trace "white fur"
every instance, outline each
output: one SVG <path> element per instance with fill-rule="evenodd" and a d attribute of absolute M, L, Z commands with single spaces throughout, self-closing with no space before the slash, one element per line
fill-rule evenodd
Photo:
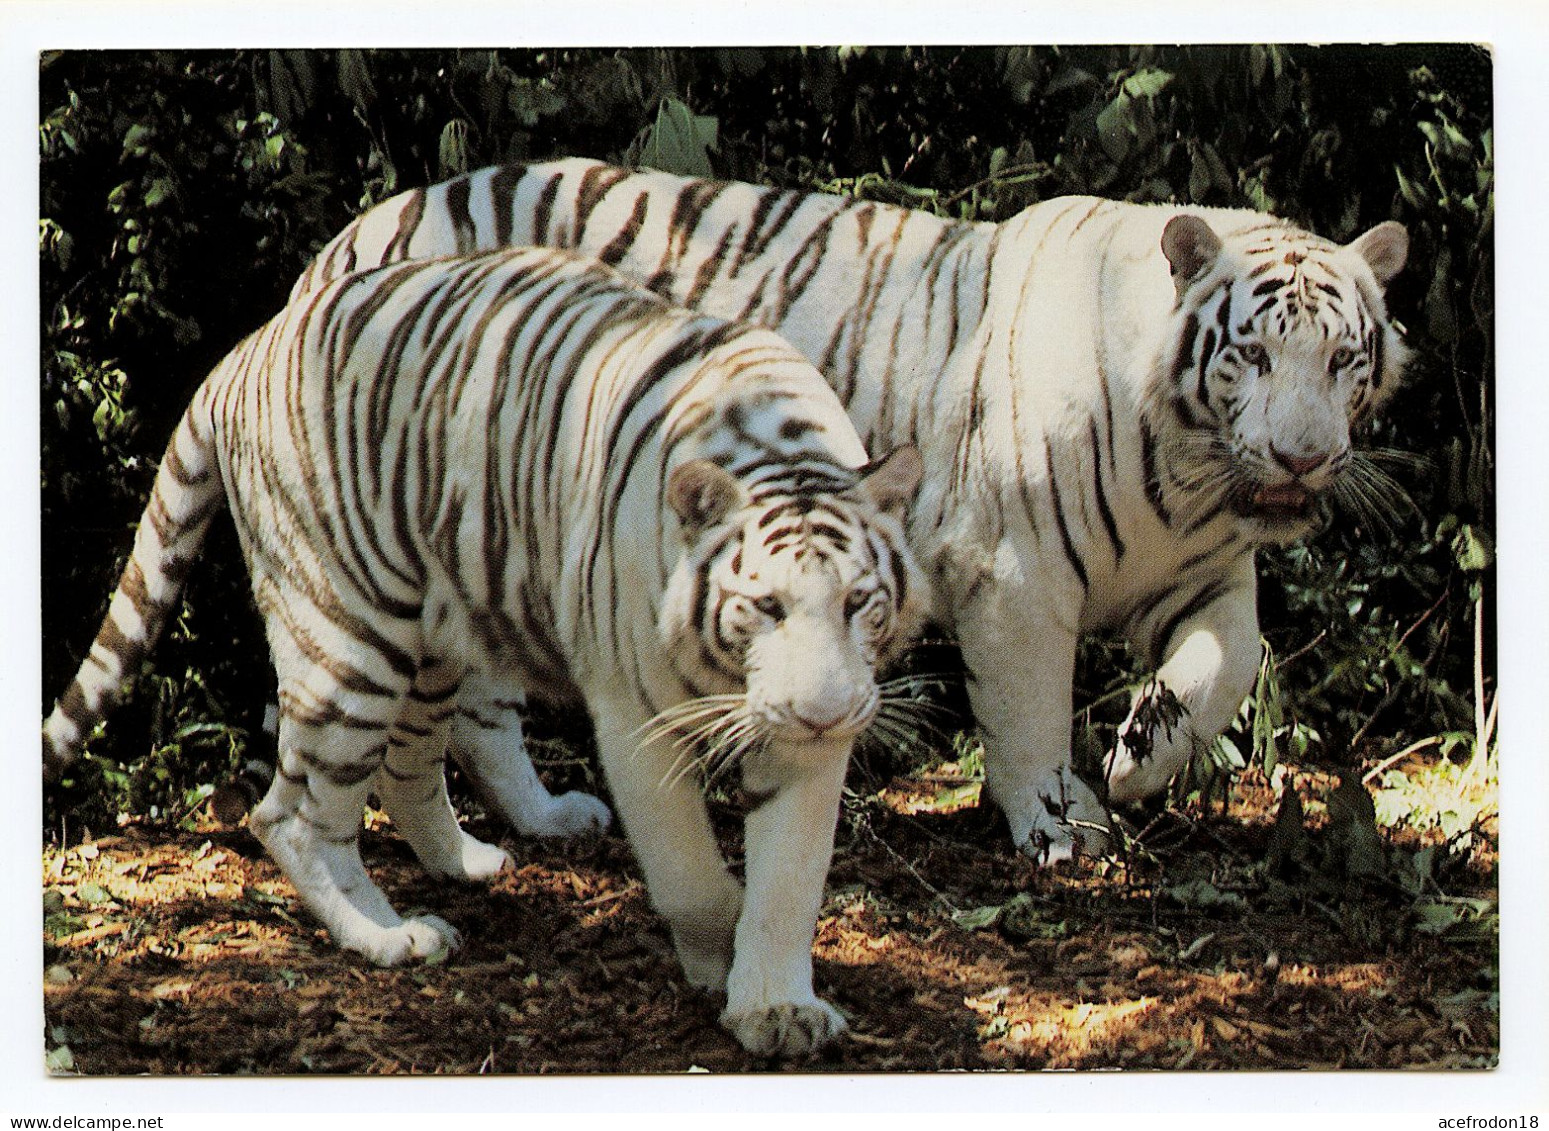
<path fill-rule="evenodd" d="M 1089 631 L 1119 632 L 1157 660 L 1156 676 L 1185 710 L 1184 725 L 1154 738 L 1145 768 L 1130 754 L 1134 713 L 1109 759 L 1108 790 L 1118 800 L 1156 792 L 1232 719 L 1258 665 L 1253 548 L 1303 535 L 1307 525 L 1228 513 L 1210 477 L 1191 483 L 1187 455 L 1164 422 L 1182 296 L 1195 297 L 1244 268 L 1254 229 L 1279 223 L 1259 213 L 1060 198 L 1040 203 L 1002 224 L 957 224 L 899 208 L 814 194 L 776 199 L 749 185 L 707 186 L 657 172 L 615 177 L 596 162 L 574 159 L 513 171 L 483 170 L 468 177 L 470 226 L 453 223 L 445 185 L 424 191 L 420 222 L 402 239 L 411 193 L 383 203 L 343 231 L 296 284 L 299 295 L 350 263 L 492 246 L 505 218 L 512 242 L 612 252 L 644 200 L 643 223 L 615 263 L 621 272 L 711 313 L 761 319 L 825 369 L 869 448 L 918 442 L 927 472 L 910 524 L 913 546 L 935 581 L 938 609 L 963 646 L 973 708 L 984 732 L 987 781 L 1018 845 L 1044 862 L 1104 848 L 1107 815 L 1095 792 L 1072 773 L 1070 762 L 1071 677 L 1077 641 Z M 1318 386 L 1335 340 L 1301 330 L 1265 341 L 1279 374 L 1299 373 L 1305 381 L 1263 381 L 1251 410 L 1218 434 L 1272 494 L 1327 488 L 1349 443 L 1353 391 L 1349 380 Z M 1341 249 L 1283 224 L 1275 229 L 1283 250 L 1335 257 L 1386 346 L 1385 397 L 1397 383 L 1404 350 L 1382 309 L 1381 288 L 1403 267 L 1408 240 L 1401 226 L 1388 222 Z M 1172 520 L 1164 523 L 1148 498 L 1143 421 L 1152 420 Z M 1260 379 L 1235 362 L 1212 369 L 1210 386 Z M 686 201 L 698 211 L 693 230 L 674 229 Z M 1298 475 L 1284 470 L 1274 452 L 1296 464 L 1322 463 Z M 753 217 L 780 234 L 759 246 Z M 1102 480 L 1106 517 L 1092 484 Z M 515 191 L 496 199 L 503 176 Z"/>

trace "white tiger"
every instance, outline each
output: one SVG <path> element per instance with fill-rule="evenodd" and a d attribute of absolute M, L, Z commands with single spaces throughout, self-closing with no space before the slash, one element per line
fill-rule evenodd
<path fill-rule="evenodd" d="M 772 326 L 819 366 L 870 447 L 918 443 L 926 478 L 910 522 L 910 540 L 934 582 L 938 608 L 963 648 L 972 706 L 984 736 L 987 785 L 1023 849 L 1049 862 L 1105 844 L 1106 809 L 1070 767 L 1071 683 L 1078 638 L 1097 629 L 1122 633 L 1155 668 L 1106 760 L 1106 795 L 1121 802 L 1156 792 L 1232 720 L 1259 667 L 1254 548 L 1307 535 L 1325 498 L 1360 508 L 1380 504 L 1388 479 L 1351 445 L 1352 434 L 1398 387 L 1406 353 L 1384 306 L 1383 287 L 1404 266 L 1409 240 L 1401 224 L 1385 222 L 1341 247 L 1260 212 L 1125 204 L 1085 197 L 1053 198 L 999 224 L 953 222 L 884 204 L 625 170 L 577 159 L 489 169 L 392 198 L 359 217 L 324 249 L 296 286 L 296 294 L 356 265 L 513 243 L 579 248 L 681 304 Z M 1177 725 L 1153 725 L 1175 706 Z"/>
<path fill-rule="evenodd" d="M 386 966 L 458 945 L 458 932 L 435 916 L 402 920 L 364 870 L 357 845 L 363 803 L 371 787 L 429 872 L 468 879 L 495 874 L 510 856 L 462 831 L 447 799 L 442 764 L 460 687 L 477 679 L 481 701 L 531 693 L 589 710 L 608 783 L 656 908 L 668 921 L 688 980 L 728 995 L 723 1022 L 752 1052 L 801 1055 L 844 1029 L 843 1017 L 813 993 L 811 947 L 849 753 L 857 734 L 902 703 L 885 702 L 874 671 L 905 644 L 922 619 L 928 587 L 905 546 L 901 518 L 921 478 L 918 453 L 906 445 L 873 467 L 838 401 L 811 365 L 771 332 L 669 307 L 593 262 L 547 249 L 421 261 L 345 276 L 302 297 L 235 349 L 200 387 L 168 447 L 121 583 L 86 662 L 44 726 L 45 770 L 58 771 L 108 709 L 170 613 L 211 518 L 224 500 L 233 514 L 279 674 L 279 771 L 250 824 L 336 942 Z M 756 803 L 746 822 L 746 891 L 725 868 L 709 824 L 697 771 L 717 776 L 735 769 Z M 519 745 L 500 754 L 532 770 Z"/>

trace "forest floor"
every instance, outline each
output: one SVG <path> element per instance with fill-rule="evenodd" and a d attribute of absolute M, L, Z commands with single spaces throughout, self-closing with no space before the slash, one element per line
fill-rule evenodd
<path fill-rule="evenodd" d="M 627 845 L 618 832 L 568 844 L 515 840 L 467 805 L 474 834 L 504 843 L 517 866 L 488 884 L 459 886 L 425 878 L 383 817 L 371 815 L 362 843 L 368 867 L 397 908 L 431 910 L 461 929 L 467 946 L 445 962 L 383 971 L 335 948 L 249 833 L 197 814 L 194 830 L 132 824 L 91 840 L 44 849 L 45 1061 L 52 1072 L 111 1074 L 897 1072 L 948 1069 L 1092 1069 L 1489 1068 L 1498 1058 L 1497 924 L 1493 817 L 1445 847 L 1440 831 L 1386 830 L 1370 868 L 1340 841 L 1342 815 L 1324 805 L 1335 779 L 1305 767 L 1287 774 L 1305 805 L 1304 822 L 1281 819 L 1270 783 L 1252 770 L 1236 781 L 1229 801 L 1133 815 L 1126 850 L 1111 860 L 1041 870 L 1013 851 L 1002 820 L 953 763 L 911 779 L 872 784 L 847 801 L 815 944 L 816 989 L 848 1017 L 851 1030 L 812 1060 L 784 1065 L 748 1056 L 717 1023 L 718 1003 L 683 982 L 664 923 L 652 913 Z M 736 814 L 715 808 L 729 858 L 739 864 Z"/>

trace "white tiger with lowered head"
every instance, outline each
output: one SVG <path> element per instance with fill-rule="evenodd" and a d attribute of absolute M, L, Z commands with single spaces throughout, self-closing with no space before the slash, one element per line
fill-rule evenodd
<path fill-rule="evenodd" d="M 904 445 L 873 466 L 833 393 L 809 363 L 771 332 L 669 307 L 593 261 L 535 248 L 450 260 L 420 260 L 342 277 L 299 298 L 232 352 L 201 385 L 169 444 L 119 587 L 88 657 L 43 728 L 44 771 L 57 774 L 107 711 L 170 615 L 214 512 L 226 503 L 235 522 L 279 675 L 279 768 L 250 825 L 336 942 L 386 966 L 457 946 L 459 933 L 434 915 L 402 919 L 366 873 L 358 848 L 362 807 L 371 788 L 428 871 L 469 880 L 509 866 L 509 855 L 461 830 L 447 798 L 442 766 L 462 686 L 477 679 L 480 696 L 506 702 L 524 692 L 589 711 L 612 797 L 690 982 L 728 995 L 722 1022 L 754 1053 L 799 1056 L 844 1029 L 842 1016 L 813 992 L 811 949 L 851 745 L 869 725 L 906 725 L 908 703 L 888 700 L 875 672 L 907 643 L 925 615 L 927 587 L 905 544 L 901 520 L 921 477 L 917 451 Z M 701 795 L 700 776 L 737 774 L 756 803 L 746 819 L 745 891 L 723 862 Z M 498 756 L 530 767 L 518 741 Z"/>
<path fill-rule="evenodd" d="M 926 479 L 908 525 L 912 545 L 935 584 L 938 611 L 963 648 L 973 709 L 984 736 L 987 785 L 1022 849 L 1047 862 L 1105 845 L 1107 814 L 1097 795 L 1070 768 L 1071 686 L 1078 638 L 1092 631 L 1120 632 L 1154 668 L 1106 760 L 1103 784 L 1113 801 L 1156 793 L 1232 720 L 1259 667 L 1254 548 L 1306 536 L 1326 499 L 1360 510 L 1380 508 L 1391 483 L 1351 438 L 1399 385 L 1406 354 L 1382 293 L 1407 258 L 1406 230 L 1387 221 L 1342 247 L 1261 212 L 1127 204 L 1086 197 L 1052 198 L 998 224 L 955 222 L 884 204 L 623 169 L 575 159 L 487 169 L 390 199 L 359 217 L 321 252 L 294 292 L 360 265 L 516 243 L 578 248 L 678 303 L 772 327 L 819 366 L 872 450 L 917 443 Z M 1163 704 L 1181 712 L 1175 726 L 1153 725 Z"/>

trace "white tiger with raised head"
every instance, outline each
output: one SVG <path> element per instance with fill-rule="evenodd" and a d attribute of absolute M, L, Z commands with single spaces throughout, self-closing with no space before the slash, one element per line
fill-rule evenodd
<path fill-rule="evenodd" d="M 471 879 L 496 873 L 510 857 L 462 831 L 447 799 L 442 765 L 461 687 L 476 680 L 478 700 L 512 701 L 523 691 L 588 708 L 608 783 L 656 908 L 669 922 L 687 978 L 728 996 L 723 1022 L 755 1053 L 801 1055 L 843 1029 L 842 1017 L 813 993 L 811 946 L 853 740 L 881 715 L 908 722 L 908 704 L 883 695 L 874 674 L 918 629 L 928 590 L 905 545 L 901 520 L 921 478 L 918 453 L 906 445 L 873 467 L 835 396 L 812 366 L 772 332 L 672 308 L 593 262 L 548 249 L 421 261 L 345 276 L 302 297 L 234 350 L 201 386 L 171 440 L 122 580 L 90 655 L 44 727 L 45 770 L 58 771 L 105 712 L 164 624 L 214 511 L 225 501 L 234 517 L 280 680 L 279 768 L 250 824 L 336 942 L 387 966 L 458 944 L 457 931 L 433 916 L 402 920 L 364 870 L 358 846 L 363 801 L 374 786 L 393 821 L 430 872 Z M 746 820 L 746 892 L 726 869 L 710 826 L 698 778 L 735 769 L 756 803 Z M 473 755 L 530 767 L 519 745 L 495 753 L 474 745 Z"/>
<path fill-rule="evenodd" d="M 1308 534 L 1324 498 L 1379 507 L 1390 480 L 1351 444 L 1352 433 L 1398 387 L 1406 353 L 1384 306 L 1383 286 L 1403 267 L 1409 242 L 1403 226 L 1388 221 L 1341 247 L 1260 212 L 1125 204 L 1085 197 L 1053 198 L 999 224 L 953 222 L 885 204 L 626 170 L 574 159 L 482 170 L 429 189 L 404 193 L 364 213 L 327 246 L 297 284 L 296 294 L 356 265 L 512 243 L 576 247 L 686 306 L 770 325 L 819 366 L 869 446 L 918 443 L 926 477 L 909 525 L 912 544 L 934 582 L 939 610 L 963 648 L 973 709 L 984 736 L 987 785 L 1019 846 L 1044 861 L 1103 846 L 1106 810 L 1069 766 L 1073 667 L 1079 636 L 1097 630 L 1121 632 L 1154 667 L 1149 695 L 1164 687 L 1181 716 L 1175 726 L 1153 726 L 1158 704 L 1139 694 L 1105 766 L 1108 797 L 1125 801 L 1158 791 L 1232 720 L 1259 667 L 1254 548 Z"/>

